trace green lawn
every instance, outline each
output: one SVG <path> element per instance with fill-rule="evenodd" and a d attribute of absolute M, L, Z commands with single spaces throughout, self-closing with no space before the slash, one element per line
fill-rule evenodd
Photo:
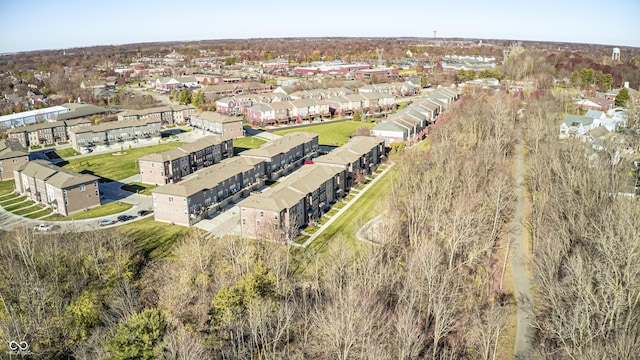
<path fill-rule="evenodd" d="M 370 122 L 360 122 L 346 121 L 348 122 L 332 123 L 324 123 L 312 126 L 274 131 L 273 134 L 282 135 L 295 132 L 307 132 L 319 134 L 319 144 L 324 145 L 336 145 L 340 146 L 344 144 L 349 140 L 349 136 L 353 135 L 359 127 L 365 126 L 371 128 L 376 124 Z"/>
<path fill-rule="evenodd" d="M 124 150 L 125 155 L 113 155 L 113 153 L 95 155 L 69 160 L 68 164 L 63 166 L 65 169 L 76 172 L 83 172 L 92 174 L 106 179 L 115 180 L 121 180 L 134 175 L 138 174 L 138 168 L 137 159 L 143 156 L 153 153 L 160 153 L 180 146 L 186 143 L 181 142 L 170 142 L 158 145 L 140 148 Z M 114 153 L 118 152 L 117 149 Z"/>
<path fill-rule="evenodd" d="M 70 148 L 59 149 L 54 152 L 61 158 L 66 158 L 78 155 L 80 155 L 78 152 L 73 149 L 74 148 L 68 147 Z"/>
<path fill-rule="evenodd" d="M 149 184 L 145 184 L 138 182 L 133 182 L 124 185 L 120 188 L 123 190 L 128 191 L 133 193 L 137 193 L 150 196 L 151 195 L 150 190 L 154 189 L 157 186 Z"/>
<path fill-rule="evenodd" d="M 24 201 L 27 198 L 21 198 L 23 201 L 21 202 L 14 203 L 11 205 L 3 205 L 3 207 L 6 211 L 13 212 L 14 212 L 14 210 L 20 209 L 34 204 L 34 202 L 30 201 Z"/>
<path fill-rule="evenodd" d="M 52 214 L 52 211 L 48 209 L 43 209 L 43 210 L 29 214 L 24 217 L 32 219 L 37 219 Z"/>
<path fill-rule="evenodd" d="M 0 195 L 3 195 L 11 193 L 15 189 L 14 184 L 15 184 L 13 179 L 9 179 L 11 180 L 0 181 Z"/>
<path fill-rule="evenodd" d="M 23 216 L 26 214 L 40 210 L 44 209 L 41 206 L 37 205 L 34 205 L 12 212 L 17 215 Z"/>
<path fill-rule="evenodd" d="M 233 139 L 234 155 L 236 155 L 246 150 L 260 147 L 263 144 L 267 141 L 256 137 L 251 136 L 249 137 L 239 138 Z"/>
<path fill-rule="evenodd" d="M 17 196 L 14 195 L 3 198 L 0 202 L 0 205 L 6 208 L 7 206 L 21 202 L 25 201 L 27 198 L 23 196 Z"/>
<path fill-rule="evenodd" d="M 95 218 L 110 215 L 117 214 L 129 210 L 133 205 L 121 202 L 116 201 L 101 206 L 90 209 L 86 211 L 81 211 L 77 212 L 65 217 L 56 214 L 46 220 L 58 221 L 81 220 Z"/>
<path fill-rule="evenodd" d="M 166 257 L 170 255 L 173 245 L 178 241 L 191 232 L 203 232 L 199 229 L 167 224 L 154 221 L 152 216 L 148 216 L 147 218 L 131 222 L 117 228 L 128 236 L 129 236 L 135 247 L 147 257 L 151 259 L 158 259 Z"/>
<path fill-rule="evenodd" d="M 317 237 L 314 242 L 310 244 L 307 250 L 321 253 L 326 251 L 329 242 L 339 237 L 346 238 L 352 247 L 357 247 L 356 233 L 362 225 L 379 214 L 379 202 L 383 201 L 389 189 L 391 182 L 391 177 L 388 172 L 384 177 L 380 179 L 372 186 L 347 210 Z"/>

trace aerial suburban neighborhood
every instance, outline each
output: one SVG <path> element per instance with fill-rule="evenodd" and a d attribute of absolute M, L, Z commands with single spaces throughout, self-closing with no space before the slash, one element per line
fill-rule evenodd
<path fill-rule="evenodd" d="M 10 358 L 93 359 L 425 359 L 631 359 L 637 357 L 640 239 L 640 58 L 640 47 L 523 40 L 447 38 L 433 29 L 433 37 L 316 37 L 147 42 L 0 54 L 0 272 L 0 334 Z M 143 13 L 132 28 L 174 25 L 176 33 L 193 25 L 182 22 L 183 8 L 163 17 L 150 8 L 153 22 Z M 199 2 L 201 16 L 239 17 L 238 12 L 221 13 Z M 264 13 L 287 4 L 269 4 Z"/>

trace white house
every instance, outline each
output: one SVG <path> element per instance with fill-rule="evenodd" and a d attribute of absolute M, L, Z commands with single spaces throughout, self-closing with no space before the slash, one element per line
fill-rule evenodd
<path fill-rule="evenodd" d="M 560 126 L 560 131 L 559 138 L 563 139 L 571 137 L 582 137 L 586 135 L 590 130 L 600 126 L 600 120 L 591 117 L 568 114 L 564 117 L 563 121 Z"/>

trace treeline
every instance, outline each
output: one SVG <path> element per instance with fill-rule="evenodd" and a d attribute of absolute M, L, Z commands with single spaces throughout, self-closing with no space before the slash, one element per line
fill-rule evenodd
<path fill-rule="evenodd" d="M 588 151 L 583 143 L 557 140 L 557 124 L 563 110 L 563 103 L 550 96 L 526 106 L 524 119 L 526 130 L 528 149 L 527 185 L 532 205 L 529 224 L 531 239 L 530 253 L 535 276 L 534 291 L 537 335 L 534 346 L 537 358 L 578 359 L 637 359 L 640 339 L 640 203 L 625 196 L 630 167 L 628 160 L 616 161 L 615 148 L 597 153 Z"/>

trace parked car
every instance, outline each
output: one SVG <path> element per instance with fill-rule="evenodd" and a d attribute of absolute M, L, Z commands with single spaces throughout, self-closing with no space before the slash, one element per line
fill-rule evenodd
<path fill-rule="evenodd" d="M 34 230 L 39 231 L 50 231 L 51 229 L 52 228 L 48 225 L 44 224 L 40 224 L 36 226 L 35 225 Z"/>
<path fill-rule="evenodd" d="M 139 210 L 137 213 L 137 215 L 141 217 L 153 213 L 153 211 L 151 210 Z"/>
<path fill-rule="evenodd" d="M 117 221 L 122 222 L 123 222 L 136 218 L 136 216 L 126 215 L 121 215 L 117 217 Z"/>
<path fill-rule="evenodd" d="M 98 221 L 98 225 L 101 226 L 105 226 L 115 224 L 115 221 L 110 219 L 102 219 Z"/>

